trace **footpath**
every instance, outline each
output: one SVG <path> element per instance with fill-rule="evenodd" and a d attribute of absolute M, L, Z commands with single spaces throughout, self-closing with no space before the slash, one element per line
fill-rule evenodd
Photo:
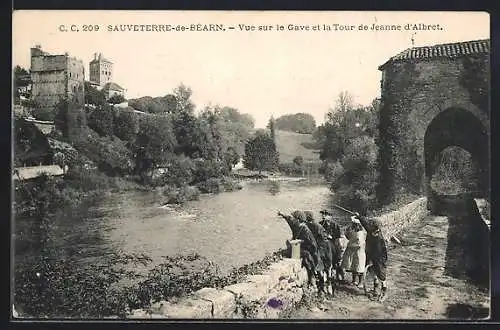
<path fill-rule="evenodd" d="M 450 275 L 447 267 L 453 263 L 453 258 L 458 259 L 455 246 L 448 246 L 449 228 L 449 221 L 447 217 L 428 216 L 421 221 L 408 227 L 400 237 L 403 244 L 389 249 L 388 278 L 388 298 L 382 303 L 370 300 L 362 290 L 349 285 L 341 285 L 337 290 L 335 298 L 318 298 L 314 292 L 305 292 L 302 300 L 298 307 L 282 317 L 293 319 L 390 319 L 394 320 L 423 319 L 441 320 L 446 319 L 483 319 L 489 317 L 490 309 L 489 289 L 480 287 L 464 277 L 456 274 Z"/>

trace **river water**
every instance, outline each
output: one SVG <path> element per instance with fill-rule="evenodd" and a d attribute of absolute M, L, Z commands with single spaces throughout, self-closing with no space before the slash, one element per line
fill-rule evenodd
<path fill-rule="evenodd" d="M 121 251 L 128 254 L 145 254 L 153 260 L 153 265 L 162 262 L 164 257 L 179 254 L 197 253 L 216 263 L 222 272 L 262 259 L 265 255 L 285 247 L 285 242 L 292 234 L 286 222 L 276 215 L 278 210 L 290 214 L 294 209 L 311 210 L 319 217 L 319 211 L 329 206 L 331 194 L 326 184 L 304 180 L 299 182 L 289 181 L 273 181 L 245 182 L 242 190 L 211 195 L 202 195 L 198 201 L 193 201 L 177 207 L 161 206 L 161 196 L 154 192 L 137 191 L 109 194 L 105 197 L 71 210 L 66 210 L 57 215 L 55 236 L 52 240 L 60 254 L 85 263 L 98 261 L 107 250 Z"/>

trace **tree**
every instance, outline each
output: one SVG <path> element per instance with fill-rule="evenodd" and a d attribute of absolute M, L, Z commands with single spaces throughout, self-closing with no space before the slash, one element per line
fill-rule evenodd
<path fill-rule="evenodd" d="M 279 156 L 276 150 L 276 146 L 274 142 L 271 137 L 267 134 L 258 133 L 256 136 L 248 141 L 245 146 L 245 153 L 243 161 L 246 168 L 252 170 L 258 170 L 260 175 L 263 170 L 270 170 L 275 169 L 279 161 Z"/>
<path fill-rule="evenodd" d="M 84 82 L 85 94 L 85 104 L 89 104 L 97 106 L 101 106 L 105 104 L 106 102 L 106 96 L 104 92 L 99 90 L 88 82 Z"/>
<path fill-rule="evenodd" d="M 174 133 L 178 143 L 175 149 L 176 153 L 180 154 L 182 153 L 191 158 L 196 158 L 201 156 L 202 152 L 203 138 L 197 118 L 192 113 L 183 111 L 173 116 L 173 121 Z"/>
<path fill-rule="evenodd" d="M 326 116 L 327 121 L 314 133 L 314 137 L 319 145 L 321 146 L 320 159 L 328 161 L 337 161 L 343 154 L 348 144 L 355 138 L 361 136 L 366 136 L 377 137 L 378 133 L 378 100 L 374 100 L 370 106 L 364 107 L 354 107 L 352 104 L 352 99 L 348 92 L 341 92 L 338 97 L 335 109 L 330 109 Z"/>
<path fill-rule="evenodd" d="M 100 106 L 91 111 L 88 120 L 88 124 L 90 128 L 91 128 L 102 136 L 109 136 L 113 135 L 114 131 L 114 110 L 113 106 L 105 104 L 107 105 Z"/>
<path fill-rule="evenodd" d="M 181 83 L 179 86 L 174 89 L 173 93 L 176 99 L 177 103 L 177 112 L 186 112 L 190 114 L 194 114 L 195 105 L 191 100 L 192 92 L 191 88 Z"/>
<path fill-rule="evenodd" d="M 136 169 L 138 173 L 143 174 L 167 162 L 172 154 L 176 145 L 176 140 L 170 119 L 166 116 L 154 115 L 148 115 L 141 119 L 139 132 L 137 136 L 135 145 L 136 157 Z"/>
<path fill-rule="evenodd" d="M 139 121 L 135 112 L 130 108 L 128 108 L 122 111 L 119 111 L 114 120 L 114 134 L 119 138 L 124 141 L 131 142 L 134 140 L 139 129 Z"/>
<path fill-rule="evenodd" d="M 361 136 L 353 139 L 347 146 L 344 154 L 335 165 L 329 168 L 330 172 L 326 174 L 331 184 L 331 188 L 335 193 L 337 201 L 347 207 L 364 212 L 368 209 L 376 207 L 376 189 L 378 181 L 378 172 L 377 161 L 378 149 L 373 138 L 366 136 Z"/>
<path fill-rule="evenodd" d="M 316 123 L 314 118 L 312 115 L 305 113 L 297 113 L 295 114 L 289 114 L 281 116 L 276 119 L 275 125 L 276 129 L 281 130 L 289 131 L 304 134 L 312 134 L 316 127 Z"/>
<path fill-rule="evenodd" d="M 23 68 L 18 65 L 16 65 L 14 69 L 14 77 L 13 81 L 14 85 L 13 87 L 14 91 L 14 97 L 16 105 L 19 101 L 22 94 L 21 89 L 28 87 L 31 83 L 31 79 L 30 74 L 27 70 Z M 26 92 L 24 95 L 25 97 L 29 97 L 29 96 Z"/>
<path fill-rule="evenodd" d="M 271 118 L 269 120 L 267 127 L 268 128 L 270 132 L 270 136 L 271 138 L 274 142 L 274 144 L 276 140 L 275 137 L 275 121 L 272 115 Z"/>
<path fill-rule="evenodd" d="M 136 99 L 128 99 L 128 105 L 133 108 L 140 111 L 150 113 L 157 114 L 168 113 L 172 114 L 177 112 L 177 99 L 175 95 L 171 94 L 168 94 L 163 97 L 154 97 L 147 96 Z"/>
<path fill-rule="evenodd" d="M 123 95 L 119 94 L 114 94 L 108 99 L 108 103 L 114 104 L 118 104 L 122 103 L 126 101 Z"/>
<path fill-rule="evenodd" d="M 224 162 L 226 166 L 228 174 L 232 169 L 234 165 L 238 164 L 238 163 L 240 159 L 240 156 L 237 152 L 233 147 L 229 147 L 224 153 Z"/>

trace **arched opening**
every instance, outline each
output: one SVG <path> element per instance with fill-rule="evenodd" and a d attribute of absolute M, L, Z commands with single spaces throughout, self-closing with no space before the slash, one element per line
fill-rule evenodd
<path fill-rule="evenodd" d="M 430 200 L 436 195 L 454 195 L 458 193 L 465 193 L 473 195 L 475 197 L 484 197 L 489 198 L 489 138 L 486 130 L 478 118 L 477 118 L 470 112 L 466 110 L 457 108 L 452 108 L 444 111 L 437 115 L 432 121 L 427 128 L 424 139 L 425 174 L 427 195 Z M 445 170 L 447 165 L 452 167 L 461 166 L 459 173 L 455 173 L 455 175 L 466 173 L 469 169 L 474 172 L 471 178 L 475 183 L 474 187 L 469 186 L 461 191 L 458 191 L 454 194 L 449 191 L 435 191 L 435 185 L 431 182 L 437 171 L 439 176 Z"/>
<path fill-rule="evenodd" d="M 472 195 L 481 191 L 480 172 L 480 166 L 470 153 L 461 147 L 453 146 L 449 146 L 438 154 L 435 161 L 437 165 L 430 179 L 430 188 L 439 195 L 451 195 L 468 194 Z"/>
<path fill-rule="evenodd" d="M 473 198 L 480 197 L 489 199 L 489 137 L 486 129 L 479 119 L 469 111 L 457 108 L 452 108 L 439 113 L 431 122 L 427 128 L 424 139 L 425 175 L 428 206 L 432 213 L 447 216 L 448 229 L 442 229 L 447 231 L 447 246 L 445 268 L 445 274 L 455 277 L 467 277 L 482 285 L 487 286 L 489 275 L 488 271 L 489 267 L 488 248 L 489 244 L 485 244 L 489 237 L 484 230 L 485 226 L 475 206 Z"/>

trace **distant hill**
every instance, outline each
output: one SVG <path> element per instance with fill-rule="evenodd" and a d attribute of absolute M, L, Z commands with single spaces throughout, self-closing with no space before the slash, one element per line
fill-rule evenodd
<path fill-rule="evenodd" d="M 286 131 L 278 131 L 278 129 L 275 133 L 276 137 L 276 141 L 277 147 L 279 152 L 280 162 L 285 163 L 292 162 L 296 156 L 302 156 L 305 162 L 319 162 L 319 150 L 310 148 L 314 143 L 314 141 L 311 134 L 302 134 Z"/>

